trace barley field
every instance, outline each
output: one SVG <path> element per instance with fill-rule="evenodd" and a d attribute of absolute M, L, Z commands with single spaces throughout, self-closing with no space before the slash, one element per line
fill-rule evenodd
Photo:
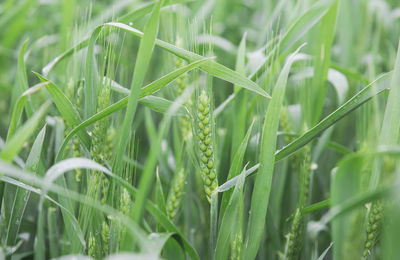
<path fill-rule="evenodd" d="M 0 0 L 0 260 L 85 259 L 215 259 L 340 260 L 371 259 L 400 260 L 400 0 L 36 0 Z"/>

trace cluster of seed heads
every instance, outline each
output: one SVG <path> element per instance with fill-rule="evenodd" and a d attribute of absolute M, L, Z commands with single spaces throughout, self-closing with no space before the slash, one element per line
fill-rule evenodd
<path fill-rule="evenodd" d="M 92 135 L 92 144 L 91 155 L 94 161 L 102 164 L 104 160 L 109 159 L 104 157 L 108 154 L 104 154 L 103 150 L 106 145 L 107 131 L 109 125 L 108 118 L 103 118 L 102 120 L 96 121 Z M 109 105 L 110 91 L 109 87 L 103 87 L 100 93 L 98 100 L 98 104 L 97 111 L 101 111 Z"/>
<path fill-rule="evenodd" d="M 365 257 L 369 255 L 372 248 L 377 242 L 379 237 L 383 211 L 383 205 L 382 201 L 378 200 L 380 201 L 373 202 L 370 209 L 368 216 L 368 222 L 366 230 L 366 240 L 363 254 L 364 256 Z"/>
<path fill-rule="evenodd" d="M 176 215 L 179 208 L 180 203 L 183 192 L 183 189 L 185 181 L 185 177 L 184 170 L 182 169 L 175 175 L 167 200 L 167 205 L 166 205 L 168 217 L 173 220 Z"/>
<path fill-rule="evenodd" d="M 120 199 L 120 208 L 121 212 L 125 215 L 128 215 L 130 210 L 132 199 L 131 201 L 131 197 L 127 189 L 123 188 L 122 191 L 122 193 Z"/>
<path fill-rule="evenodd" d="M 200 164 L 201 172 L 204 183 L 205 192 L 208 200 L 210 201 L 211 194 L 218 187 L 214 158 L 213 145 L 212 124 L 212 119 L 210 111 L 210 100 L 207 95 L 205 90 L 203 90 L 199 98 L 198 104 L 197 123 L 198 134 L 200 153 Z"/>
<path fill-rule="evenodd" d="M 302 242 L 302 238 L 304 226 L 303 217 L 301 212 L 300 209 L 297 209 L 292 223 L 291 231 L 290 231 L 288 239 L 287 260 L 294 260 L 299 258 L 300 250 L 301 252 Z"/>
<path fill-rule="evenodd" d="M 103 164 L 111 159 L 112 141 L 111 131 L 109 131 L 109 120 L 107 117 L 96 122 L 92 134 L 92 144 L 90 152 L 92 159 L 98 163 Z M 94 171 L 90 178 L 87 193 L 89 197 L 96 198 L 100 191 L 100 201 L 102 204 L 106 204 L 109 187 L 109 180 L 106 176 L 102 176 L 100 172 Z M 92 242 L 92 246 L 90 246 L 92 237 L 95 238 L 91 235 L 89 236 L 89 256 L 93 256 L 90 252 L 107 255 L 109 250 L 108 246 L 109 242 L 110 228 L 106 220 L 103 220 L 101 228 L 101 236 L 98 237 L 103 243 L 96 243 L 96 241 Z M 106 108 L 110 102 L 110 89 L 108 86 L 104 86 L 101 90 L 98 98 L 97 107 L 97 112 L 98 112 Z"/>
<path fill-rule="evenodd" d="M 96 258 L 96 240 L 92 232 L 89 233 L 88 246 L 88 253 L 89 257 L 94 258 Z"/>
<path fill-rule="evenodd" d="M 288 244 L 287 259 L 298 259 L 301 251 L 304 228 L 304 222 L 303 215 L 301 212 L 302 209 L 306 204 L 307 199 L 309 191 L 309 187 L 311 172 L 311 163 L 310 152 L 310 148 L 308 145 L 303 148 L 302 152 L 298 158 L 303 158 L 301 164 L 297 164 L 300 165 L 300 188 L 299 201 L 294 218 L 292 224 L 291 230 L 289 234 Z"/>
<path fill-rule="evenodd" d="M 299 156 L 303 158 L 303 159 L 300 165 L 301 170 L 300 173 L 300 180 L 301 178 L 300 185 L 301 185 L 300 190 L 300 196 L 299 201 L 300 207 L 304 207 L 306 203 L 309 191 L 309 186 L 311 174 L 311 162 L 310 151 L 310 147 L 311 146 L 307 145 L 303 148 L 302 154 Z"/>
<path fill-rule="evenodd" d="M 126 217 L 129 214 L 132 202 L 131 197 L 127 189 L 123 188 L 122 187 L 121 195 L 119 203 L 120 210 Z M 125 237 L 126 230 L 126 226 L 122 226 L 119 231 L 119 237 L 120 239 L 124 237 Z"/>
<path fill-rule="evenodd" d="M 103 243 L 103 253 L 105 256 L 109 255 L 109 245 L 110 229 L 108 223 L 104 220 L 103 219 L 102 228 L 102 234 L 101 232 Z"/>

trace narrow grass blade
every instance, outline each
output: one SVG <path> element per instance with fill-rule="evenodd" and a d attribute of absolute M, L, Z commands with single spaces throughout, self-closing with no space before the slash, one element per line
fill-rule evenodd
<path fill-rule="evenodd" d="M 318 136 L 325 130 L 369 100 L 375 96 L 379 94 L 388 89 L 388 87 L 383 81 L 389 77 L 392 73 L 385 73 L 372 82 L 356 94 L 344 104 L 337 109 L 322 120 L 316 125 L 299 137 L 281 149 L 276 151 L 275 162 L 279 161 L 289 156 L 311 141 Z M 238 177 L 235 177 L 220 186 L 219 189 L 227 190 L 233 187 L 236 183 Z M 249 176 L 256 173 L 260 165 L 256 163 L 256 165 L 249 169 L 245 176 Z M 378 82 L 381 84 L 377 87 L 373 86 Z"/>
<path fill-rule="evenodd" d="M 349 100 L 334 111 L 305 133 L 284 147 L 276 153 L 276 161 L 278 161 L 285 158 L 302 147 L 313 139 L 318 136 L 326 129 L 331 126 L 351 112 L 369 100 L 373 97 L 384 91 L 388 89 L 388 86 L 384 82 L 380 82 L 388 77 L 391 73 L 387 73 L 380 76 L 375 80 L 356 94 Z M 382 83 L 377 86 L 374 85 L 378 83 Z"/>
<path fill-rule="evenodd" d="M 59 241 L 59 237 L 58 230 L 56 208 L 50 207 L 48 210 L 47 218 L 48 228 L 49 248 L 49 254 L 51 258 L 56 258 L 59 254 L 59 247 L 57 241 Z"/>
<path fill-rule="evenodd" d="M 7 135 L 7 140 L 8 140 L 13 136 L 15 132 L 22 114 L 25 103 L 27 99 L 27 97 L 37 92 L 47 85 L 48 84 L 50 83 L 46 82 L 44 83 L 40 83 L 28 89 L 18 98 L 14 107 Z"/>
<path fill-rule="evenodd" d="M 171 101 L 157 96 L 153 96 L 149 95 L 140 99 L 139 102 L 140 103 L 155 111 L 165 114 L 173 104 L 173 102 Z M 188 114 L 186 107 L 182 106 L 181 105 L 173 115 L 176 116 L 187 116 Z"/>
<path fill-rule="evenodd" d="M 239 173 L 243 163 L 243 160 L 244 156 L 247 146 L 255 121 L 253 120 L 242 142 L 235 153 L 232 162 L 228 175 L 227 180 L 229 180 L 237 176 L 238 172 Z M 228 191 L 225 191 L 223 195 L 221 203 L 220 212 L 221 216 L 224 216 L 225 209 L 228 204 L 229 203 L 232 192 Z"/>
<path fill-rule="evenodd" d="M 18 57 L 18 73 L 17 71 L 20 89 L 21 92 L 25 92 L 28 90 L 29 86 L 26 70 L 25 62 L 24 58 L 25 52 L 26 47 L 28 43 L 28 40 L 25 40 L 20 50 Z M 32 105 L 29 95 L 27 98 L 28 100 L 28 104 L 25 108 L 28 118 L 32 117 L 33 111 Z"/>
<path fill-rule="evenodd" d="M 151 189 L 151 185 L 153 182 L 155 175 L 155 168 L 161 148 L 161 143 L 169 128 L 171 121 L 171 116 L 174 111 L 188 98 L 193 89 L 188 87 L 178 98 L 173 105 L 166 114 L 160 124 L 157 137 L 151 144 L 150 152 L 149 152 L 145 166 L 143 170 L 141 179 L 139 183 L 139 188 L 136 197 L 135 203 L 131 209 L 130 215 L 137 223 L 141 223 L 147 199 Z M 124 242 L 125 248 L 131 246 L 132 238 L 126 237 Z"/>
<path fill-rule="evenodd" d="M 381 130 L 379 138 L 379 145 L 394 145 L 399 143 L 400 115 L 400 42 L 399 40 L 397 55 L 393 74 L 391 79 L 390 86 L 389 94 L 388 98 Z M 377 187 L 379 183 L 381 172 L 381 163 L 379 160 L 375 160 L 373 167 L 370 181 L 369 186 L 370 189 L 373 189 Z"/>
<path fill-rule="evenodd" d="M 228 259 L 229 245 L 232 239 L 232 235 L 233 235 L 236 228 L 238 212 L 239 208 L 240 201 L 240 197 L 242 193 L 245 179 L 245 175 L 246 167 L 239 176 L 238 182 L 236 183 L 235 188 L 230 198 L 224 214 L 223 215 L 220 228 L 218 234 L 217 242 L 216 244 L 215 255 L 214 259 Z"/>
<path fill-rule="evenodd" d="M 309 206 L 303 208 L 302 211 L 303 214 L 307 214 L 313 212 L 328 208 L 329 208 L 331 204 L 330 199 L 326 199 L 326 200 L 321 201 L 313 204 Z"/>
<path fill-rule="evenodd" d="M 243 93 L 240 95 L 240 99 L 235 99 L 233 107 L 232 122 L 235 126 L 232 130 L 232 137 L 231 158 L 232 160 L 245 135 L 245 130 L 247 118 L 246 116 L 247 110 L 247 93 Z M 242 75 L 245 75 L 245 67 L 246 45 L 246 32 L 243 36 L 238 49 L 238 53 L 237 53 L 235 70 Z M 240 88 L 235 85 L 233 94 L 238 94 Z M 215 118 L 220 113 L 215 111 L 214 111 Z M 223 109 L 220 104 L 217 110 Z M 223 104 L 229 102 L 229 97 Z"/>
<path fill-rule="evenodd" d="M 262 134 L 261 146 L 260 165 L 259 173 L 256 178 L 252 196 L 249 220 L 244 247 L 243 255 L 244 259 L 255 259 L 259 248 L 264 228 L 266 215 L 268 207 L 270 191 L 271 191 L 272 178 L 274 170 L 276 145 L 280 111 L 283 102 L 286 86 L 287 78 L 295 56 L 299 50 L 290 55 L 280 74 L 274 89 L 271 100 L 269 104 L 264 123 Z"/>
<path fill-rule="evenodd" d="M 48 80 L 41 75 L 37 73 L 34 74 L 43 82 L 49 82 L 45 85 L 47 90 L 52 98 L 57 108 L 62 116 L 69 126 L 74 127 L 80 124 L 81 120 L 79 114 L 74 107 L 71 102 L 57 86 L 52 82 Z M 76 133 L 86 148 L 90 148 L 90 138 L 88 134 L 83 130 Z"/>
<path fill-rule="evenodd" d="M 261 95 L 267 98 L 271 98 L 268 94 L 254 82 L 249 79 L 230 69 L 226 67 L 219 63 L 212 61 L 210 61 L 199 67 L 211 75 L 247 89 L 251 91 Z M 156 45 L 173 54 L 190 62 L 199 60 L 204 59 L 204 57 L 195 53 L 179 48 L 171 44 L 161 40 L 156 39 L 155 43 Z M 74 50 L 81 49 L 89 44 L 89 39 L 85 39 L 79 43 L 73 48 L 68 51 L 57 57 L 43 69 L 44 75 L 47 75 L 52 68 L 58 63 L 62 60 L 74 53 Z M 142 32 L 123 23 L 112 22 L 101 25 L 104 27 L 109 26 L 121 29 L 134 35 L 140 37 L 144 37 Z"/>
<path fill-rule="evenodd" d="M 353 209 L 352 211 L 337 217 L 332 222 L 332 233 L 334 246 L 333 251 L 334 259 L 358 259 L 362 258 L 363 246 L 362 236 L 357 236 L 356 234 L 363 230 L 363 221 L 365 212 L 359 209 L 357 210 Z M 331 187 L 331 202 L 333 207 L 350 198 L 353 198 L 361 193 L 361 179 L 362 167 L 365 162 L 363 157 L 351 155 L 340 163 L 339 164 L 337 170 L 332 176 Z M 353 246 L 351 247 L 347 246 L 350 242 Z"/>
<path fill-rule="evenodd" d="M 321 22 L 318 35 L 318 46 L 315 48 L 316 52 L 314 55 L 314 75 L 312 83 L 312 87 L 311 96 L 315 98 L 311 98 L 311 107 L 308 108 L 309 114 L 312 118 L 308 121 L 313 125 L 319 121 L 322 111 L 323 106 L 325 99 L 327 88 L 327 84 L 325 84 L 328 76 L 328 71 L 330 64 L 331 48 L 335 31 L 337 12 L 339 4 L 339 0 L 335 0 L 326 13 L 322 19 Z"/>
<path fill-rule="evenodd" d="M 214 259 L 214 252 L 216 244 L 218 232 L 218 192 L 215 192 L 211 194 L 210 211 L 210 259 Z"/>
<path fill-rule="evenodd" d="M 247 89 L 270 99 L 270 97 L 264 90 L 260 88 L 257 84 L 236 72 L 214 61 L 210 61 L 199 67 L 211 75 Z M 177 56 L 191 62 L 205 58 L 200 55 L 194 53 L 177 47 L 171 44 L 157 39 L 156 41 L 156 45 Z M 143 37 L 143 33 L 136 29 L 124 24 L 120 23 L 107 23 L 103 26 L 113 26 L 119 28 L 132 34 L 139 37 Z"/>
<path fill-rule="evenodd" d="M 9 221 L 8 222 L 8 227 L 6 235 L 6 245 L 13 245 L 16 241 L 16 240 L 22 220 L 26 206 L 29 200 L 30 192 L 24 189 L 17 188 L 14 199 Z M 37 171 L 38 166 L 42 150 L 43 144 L 44 139 L 46 131 L 46 126 L 44 126 L 37 136 L 35 141 L 30 152 L 24 169 L 28 171 L 35 172 Z"/>

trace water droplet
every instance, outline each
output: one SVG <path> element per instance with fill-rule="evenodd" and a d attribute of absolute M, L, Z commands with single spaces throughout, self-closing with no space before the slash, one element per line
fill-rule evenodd
<path fill-rule="evenodd" d="M 129 26 L 132 26 L 134 24 L 131 22 L 129 22 Z"/>

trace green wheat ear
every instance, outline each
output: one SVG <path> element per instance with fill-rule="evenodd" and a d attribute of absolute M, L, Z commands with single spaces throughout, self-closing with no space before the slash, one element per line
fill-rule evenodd
<path fill-rule="evenodd" d="M 383 212 L 383 203 L 380 199 L 379 201 L 372 202 L 370 210 L 368 214 L 368 222 L 366 230 L 366 240 L 364 248 L 363 256 L 366 257 L 370 254 L 372 249 L 376 244 L 378 241 L 380 233 L 381 228 L 381 224 Z"/>
<path fill-rule="evenodd" d="M 300 210 L 301 209 L 297 209 L 292 223 L 291 231 L 290 231 L 288 239 L 287 260 L 291 260 L 298 259 L 302 246 L 303 224 L 304 226 L 303 217 L 303 216 Z"/>
<path fill-rule="evenodd" d="M 185 182 L 186 176 L 184 172 L 184 169 L 181 169 L 174 177 L 167 200 L 167 204 L 166 207 L 168 216 L 170 219 L 174 219 L 176 215 L 179 208 L 180 203 L 182 195 L 183 195 L 183 187 Z"/>
<path fill-rule="evenodd" d="M 88 242 L 88 253 L 89 257 L 94 258 L 96 258 L 96 241 L 95 237 L 94 237 L 92 232 L 90 232 Z"/>
<path fill-rule="evenodd" d="M 306 145 L 302 150 L 299 156 L 303 160 L 298 164 L 300 167 L 300 191 L 298 204 L 289 235 L 288 242 L 287 259 L 298 259 L 302 248 L 302 242 L 304 230 L 305 222 L 303 218 L 302 210 L 306 204 L 309 191 L 309 187 L 311 172 L 311 167 L 310 146 Z"/>
<path fill-rule="evenodd" d="M 210 100 L 207 95 L 205 90 L 203 90 L 200 96 L 198 101 L 197 114 L 197 134 L 199 142 L 200 166 L 202 176 L 206 195 L 209 202 L 211 201 L 211 196 L 212 192 L 216 189 L 218 185 L 216 171 L 214 155 L 213 138 L 213 134 L 211 122 L 213 121 L 211 110 Z"/>
<path fill-rule="evenodd" d="M 119 199 L 119 208 L 123 215 L 128 216 L 131 208 L 132 203 L 132 199 L 131 196 L 126 188 L 122 188 L 121 193 L 121 195 Z M 122 225 L 119 230 L 118 235 L 119 241 L 121 241 L 121 239 L 125 237 L 126 230 L 126 226 L 124 225 Z M 121 245 L 122 244 L 118 245 L 121 246 Z"/>
<path fill-rule="evenodd" d="M 103 244 L 103 253 L 105 256 L 109 255 L 109 242 L 110 232 L 110 228 L 106 220 L 103 220 L 102 225 L 102 229 L 101 233 Z"/>

